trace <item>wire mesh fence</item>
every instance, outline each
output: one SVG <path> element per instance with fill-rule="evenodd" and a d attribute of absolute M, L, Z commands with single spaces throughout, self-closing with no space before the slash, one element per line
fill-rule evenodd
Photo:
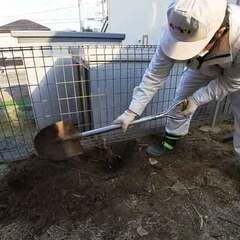
<path fill-rule="evenodd" d="M 131 100 L 133 88 L 140 83 L 143 74 L 155 52 L 156 46 L 121 46 L 77 46 L 51 47 L 47 46 L 37 47 L 1 48 L 0 50 L 0 161 L 9 161 L 27 158 L 34 152 L 33 145 L 33 138 L 39 130 L 51 124 L 61 120 L 69 120 L 75 124 L 79 131 L 84 131 L 108 125 L 127 108 Z M 176 87 L 184 69 L 184 65 L 177 64 L 171 72 L 169 79 L 152 100 L 144 113 L 146 115 L 154 115 L 166 109 L 170 104 L 175 95 Z M 166 119 L 162 119 L 157 121 L 146 123 L 129 130 L 125 136 L 120 130 L 87 140 L 89 144 L 94 144 L 105 138 L 109 141 L 117 141 L 151 133 L 164 126 Z M 194 121 L 212 120 L 216 103 L 211 103 L 198 111 Z M 227 104 L 222 103 L 220 114 L 226 113 Z"/>

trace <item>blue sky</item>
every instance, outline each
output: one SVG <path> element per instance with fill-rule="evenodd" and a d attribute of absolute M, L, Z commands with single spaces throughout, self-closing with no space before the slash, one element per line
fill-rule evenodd
<path fill-rule="evenodd" d="M 39 23 L 51 28 L 53 30 L 68 30 L 70 29 L 75 30 L 79 30 L 78 13 L 78 0 L 40 0 L 36 1 L 32 0 L 7 0 L 5 1 L 1 1 L 0 14 L 0 25 L 6 24 L 10 22 L 15 21 L 19 19 L 28 19 Z M 83 7 L 81 13 L 82 11 L 82 17 L 85 18 L 87 17 L 91 18 L 95 16 L 97 9 L 96 0 L 82 0 Z"/>

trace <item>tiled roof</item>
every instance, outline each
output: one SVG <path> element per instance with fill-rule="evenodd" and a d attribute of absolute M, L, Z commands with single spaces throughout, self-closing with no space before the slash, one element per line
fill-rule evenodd
<path fill-rule="evenodd" d="M 0 32 L 4 32 L 19 31 L 50 31 L 50 29 L 49 28 L 34 22 L 26 19 L 21 19 L 2 26 L 0 26 Z"/>

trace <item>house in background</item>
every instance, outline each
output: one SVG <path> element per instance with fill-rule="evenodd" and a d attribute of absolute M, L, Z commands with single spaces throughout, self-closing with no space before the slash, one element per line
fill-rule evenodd
<path fill-rule="evenodd" d="M 97 33 L 91 32 L 62 31 L 52 31 L 47 27 L 29 20 L 23 20 L 23 19 L 1 26 L 0 27 L 0 47 L 14 47 L 34 45 L 62 45 L 72 43 L 70 44 L 89 43 L 94 43 L 92 44 L 101 43 L 109 44 L 112 43 L 121 43 L 125 36 L 124 34 Z"/>
<path fill-rule="evenodd" d="M 0 26 L 0 47 L 6 47 L 17 46 L 18 44 L 18 43 L 17 39 L 12 36 L 12 32 L 15 31 L 50 31 L 50 29 L 49 28 L 32 21 L 25 19 L 22 19 L 15 21 L 2 26 Z"/>
<path fill-rule="evenodd" d="M 15 21 L 2 26 L 0 26 L 0 33 L 15 31 L 49 31 L 51 30 L 49 28 L 35 22 L 25 19 L 21 19 L 16 21 Z"/>
<path fill-rule="evenodd" d="M 90 104 L 87 99 L 80 97 L 92 95 L 88 81 L 95 74 L 94 70 L 90 73 L 89 68 L 84 61 L 84 56 L 96 55 L 96 49 L 95 45 L 113 45 L 119 45 L 125 37 L 124 34 L 96 32 L 55 31 L 53 31 L 46 27 L 28 20 L 20 20 L 0 27 L 0 48 L 18 47 L 17 48 L 0 50 L 0 89 L 2 94 L 0 97 L 0 116 L 4 116 L 6 110 L 3 105 L 1 114 L 1 103 L 8 102 L 7 113 L 14 122 L 18 116 L 24 116 L 20 112 L 16 113 L 15 105 L 20 106 L 19 111 L 22 109 L 26 112 L 26 108 L 30 109 L 27 118 L 32 119 L 33 112 L 37 127 L 41 128 L 59 120 L 61 116 L 67 115 L 71 112 L 83 112 L 83 106 L 90 108 Z M 73 116 L 72 120 L 86 124 L 91 125 L 91 116 L 86 114 L 82 116 L 72 114 Z M 80 46 L 82 45 L 93 45 L 93 47 L 85 48 L 85 52 Z M 111 47 L 104 51 L 102 48 L 98 51 L 103 51 L 113 54 Z M 74 96 L 78 104 L 76 105 L 72 98 L 68 99 L 67 96 Z M 93 89 L 98 84 L 97 80 L 93 83 Z M 97 57 L 94 61 L 100 61 Z M 24 100 L 24 106 L 21 105 Z M 66 90 L 68 94 L 66 97 Z M 24 48 L 18 48 L 27 46 Z"/>

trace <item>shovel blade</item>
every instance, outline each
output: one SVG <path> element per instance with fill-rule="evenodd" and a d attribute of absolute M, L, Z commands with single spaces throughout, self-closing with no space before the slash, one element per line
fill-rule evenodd
<path fill-rule="evenodd" d="M 83 152 L 81 145 L 80 138 L 76 139 L 71 139 L 65 140 L 65 138 L 70 137 L 74 134 L 78 132 L 74 126 L 71 122 L 64 121 L 60 121 L 49 126 L 41 130 L 36 136 L 34 140 L 34 146 L 38 155 L 40 158 L 55 161 L 62 161 L 75 156 L 81 155 Z"/>

